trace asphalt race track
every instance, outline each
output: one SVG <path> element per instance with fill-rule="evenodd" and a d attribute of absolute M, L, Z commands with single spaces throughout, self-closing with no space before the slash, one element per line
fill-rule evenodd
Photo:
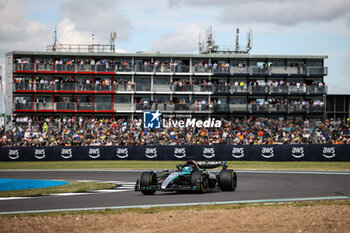
<path fill-rule="evenodd" d="M 0 178 L 35 179 L 64 180 L 80 180 L 113 181 L 123 185 L 122 186 L 110 191 L 75 194 L 50 195 L 37 197 L 23 198 L 0 198 L 0 214 L 25 212 L 91 209 L 142 207 L 183 204 L 223 203 L 274 202 L 305 200 L 340 199 L 350 199 L 350 172 L 294 172 L 272 171 L 237 171 L 238 179 L 238 185 L 235 192 L 217 192 L 202 194 L 183 194 L 159 192 L 152 196 L 145 196 L 138 192 L 134 192 L 132 188 L 137 178 L 139 178 L 141 171 L 114 171 L 110 170 L 86 171 L 0 171 Z"/>

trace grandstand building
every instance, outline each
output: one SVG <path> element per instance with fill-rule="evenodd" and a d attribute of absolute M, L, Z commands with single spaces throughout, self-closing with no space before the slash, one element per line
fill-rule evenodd
<path fill-rule="evenodd" d="M 350 119 L 350 95 L 348 94 L 330 94 L 326 96 L 326 118 L 331 119 L 329 118 L 337 119 L 341 119 L 343 120 Z"/>
<path fill-rule="evenodd" d="M 200 118 L 214 117 L 226 119 L 251 116 L 262 117 L 281 117 L 285 119 L 306 118 L 325 118 L 325 97 L 328 88 L 323 81 L 328 72 L 323 62 L 328 56 L 309 56 L 230 54 L 221 53 L 213 54 L 167 54 L 138 52 L 138 53 L 88 52 L 62 52 L 52 51 L 44 52 L 14 51 L 6 54 L 6 96 L 8 100 L 6 106 L 7 117 L 22 116 L 86 116 L 124 118 L 141 117 L 143 111 L 158 110 L 164 114 L 185 114 Z"/>

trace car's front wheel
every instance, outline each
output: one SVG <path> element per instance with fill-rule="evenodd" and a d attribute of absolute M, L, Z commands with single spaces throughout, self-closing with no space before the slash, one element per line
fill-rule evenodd
<path fill-rule="evenodd" d="M 141 175 L 140 179 L 140 183 L 141 193 L 143 193 L 145 195 L 152 195 L 157 191 L 153 190 L 147 190 L 147 187 L 151 185 L 156 185 L 157 183 L 157 175 L 155 172 L 151 171 L 149 172 L 143 172 Z"/>
<path fill-rule="evenodd" d="M 206 172 L 204 171 L 196 171 L 192 173 L 191 178 L 191 184 L 192 186 L 196 186 L 196 190 L 198 190 L 202 193 L 206 193 L 208 189 L 208 177 Z"/>
<path fill-rule="evenodd" d="M 235 190 L 237 186 L 237 176 L 234 170 L 229 169 L 225 170 L 222 170 L 219 175 L 219 186 L 222 191 L 235 191 Z"/>

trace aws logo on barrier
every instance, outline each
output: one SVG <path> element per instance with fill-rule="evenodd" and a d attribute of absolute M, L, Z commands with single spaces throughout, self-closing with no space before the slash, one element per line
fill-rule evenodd
<path fill-rule="evenodd" d="M 150 159 L 156 158 L 157 156 L 157 148 L 146 148 L 145 151 L 145 156 Z"/>
<path fill-rule="evenodd" d="M 34 153 L 34 157 L 38 159 L 42 159 L 46 157 L 45 149 L 35 149 Z"/>
<path fill-rule="evenodd" d="M 203 152 L 202 155 L 206 158 L 208 159 L 216 157 L 215 156 L 215 149 L 213 148 L 203 148 Z"/>
<path fill-rule="evenodd" d="M 19 158 L 19 150 L 17 149 L 10 150 L 12 149 L 10 149 L 8 153 L 8 157 L 12 160 L 15 160 Z"/>
<path fill-rule="evenodd" d="M 242 147 L 233 147 L 232 150 L 232 156 L 235 158 L 243 158 L 244 156 L 244 148 Z"/>
<path fill-rule="evenodd" d="M 116 156 L 121 159 L 124 159 L 128 157 L 128 148 L 117 148 Z"/>
<path fill-rule="evenodd" d="M 292 153 L 291 153 L 293 157 L 298 159 L 304 157 L 304 148 L 302 147 L 292 147 Z"/>
<path fill-rule="evenodd" d="M 175 157 L 180 159 L 186 157 L 186 148 L 174 148 L 174 155 Z"/>
<path fill-rule="evenodd" d="M 335 147 L 323 147 L 322 155 L 326 158 L 329 159 L 334 158 L 336 156 L 336 152 Z"/>
<path fill-rule="evenodd" d="M 88 155 L 90 158 L 95 159 L 100 157 L 100 148 L 89 148 Z"/>
<path fill-rule="evenodd" d="M 274 148 L 272 147 L 262 147 L 262 150 L 261 155 L 265 158 L 270 158 L 274 157 Z"/>
<path fill-rule="evenodd" d="M 73 152 L 72 154 L 72 150 L 71 148 L 69 149 L 61 149 L 61 157 L 65 159 L 69 159 L 72 158 Z"/>

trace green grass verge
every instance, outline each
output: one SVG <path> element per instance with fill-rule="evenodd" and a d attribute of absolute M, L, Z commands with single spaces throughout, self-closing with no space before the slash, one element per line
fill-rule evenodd
<path fill-rule="evenodd" d="M 57 186 L 45 188 L 35 189 L 20 190 L 8 191 L 1 191 L 0 193 L 0 197 L 10 197 L 17 196 L 15 197 L 32 196 L 37 196 L 50 194 L 61 193 L 69 193 L 86 192 L 94 190 L 109 189 L 113 188 L 117 185 L 109 183 L 84 182 L 81 182 L 69 181 L 68 184 Z"/>
<path fill-rule="evenodd" d="M 43 162 L 45 161 L 25 162 L 0 162 L 0 170 L 3 169 L 174 169 L 176 165 L 185 162 L 183 161 L 138 161 L 132 160 L 128 161 L 124 160 L 114 161 L 51 161 Z M 292 162 L 274 162 L 252 161 L 229 161 L 228 163 L 230 168 L 239 169 L 251 169 L 274 170 L 309 170 L 332 171 L 350 171 L 350 162 L 306 162 L 302 161 Z"/>
<path fill-rule="evenodd" d="M 135 213 L 144 214 L 151 214 L 166 211 L 180 211 L 193 210 L 198 211 L 207 210 L 226 209 L 231 210 L 229 209 L 253 208 L 259 208 L 282 207 L 295 207 L 308 206 L 331 205 L 350 205 L 350 200 L 327 200 L 323 201 L 312 201 L 304 202 L 282 203 L 271 203 L 265 204 L 261 203 L 255 204 L 235 204 L 215 205 L 193 206 L 167 207 L 138 208 L 132 209 L 120 209 L 112 210 L 110 209 L 94 211 L 84 211 L 62 212 L 33 213 L 23 214 L 16 214 L 0 215 L 0 217 L 5 218 L 21 217 L 44 216 L 57 216 L 76 215 L 97 214 L 101 215 L 112 214 Z"/>

